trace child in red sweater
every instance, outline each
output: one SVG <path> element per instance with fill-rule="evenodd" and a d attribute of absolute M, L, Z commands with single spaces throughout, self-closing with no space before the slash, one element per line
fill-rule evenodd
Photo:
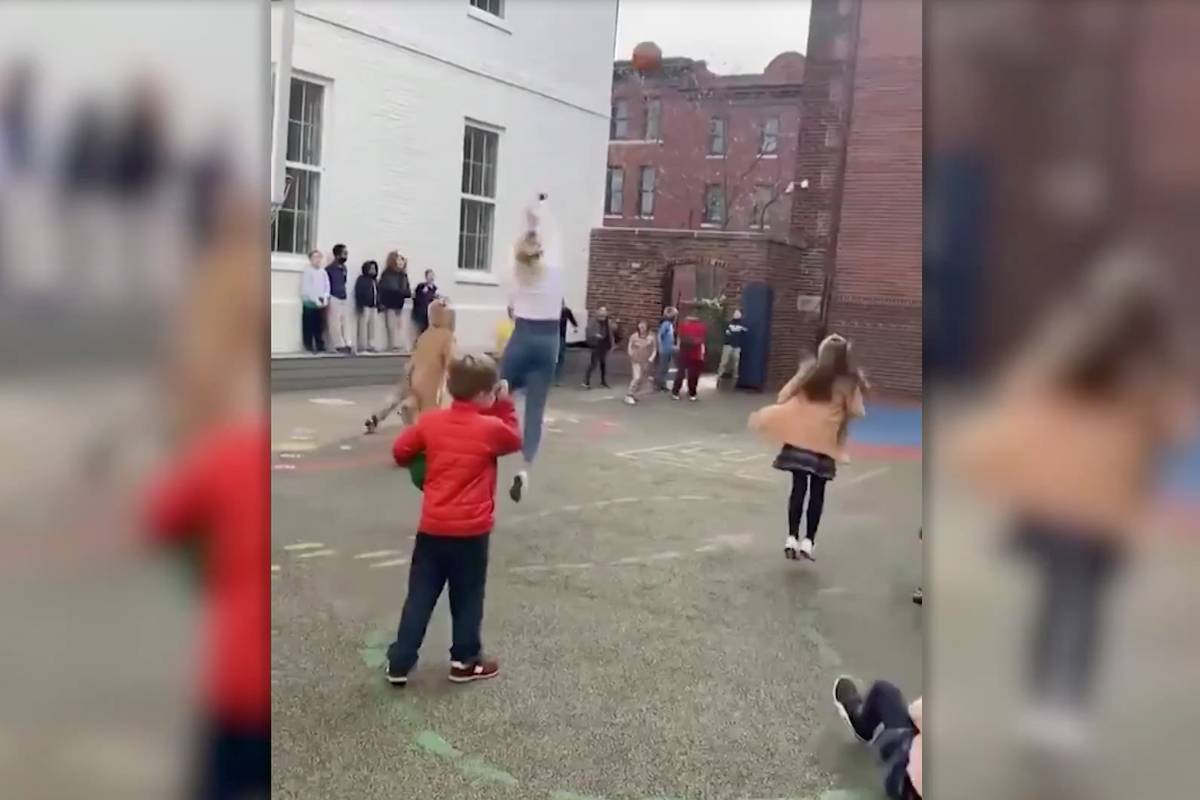
<path fill-rule="evenodd" d="M 505 383 L 498 381 L 496 362 L 485 356 L 464 355 L 450 362 L 446 387 L 454 402 L 449 408 L 430 411 L 400 435 L 393 447 L 394 460 L 403 467 L 424 453 L 426 461 L 421 518 L 411 562 L 408 591 L 395 642 L 388 648 L 387 681 L 396 686 L 406 685 L 442 588 L 449 584 L 452 630 L 450 681 L 460 683 L 494 677 L 500 671 L 497 663 L 482 656 L 481 632 L 489 541 L 494 522 L 498 458 L 519 451 L 522 443 L 514 406 Z"/>
<path fill-rule="evenodd" d="M 689 400 L 696 401 L 699 380 L 705 360 L 705 344 L 707 336 L 707 329 L 703 321 L 691 313 L 679 326 L 678 331 L 680 345 L 677 358 L 677 370 L 672 392 L 672 399 L 678 400 L 686 376 Z"/>

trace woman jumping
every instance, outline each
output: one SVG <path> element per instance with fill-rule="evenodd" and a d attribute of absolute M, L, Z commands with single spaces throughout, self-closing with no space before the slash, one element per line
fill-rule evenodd
<path fill-rule="evenodd" d="M 559 349 L 559 323 L 563 305 L 561 261 L 557 238 L 546 214 L 546 194 L 540 194 L 537 205 L 526 212 L 526 228 L 514 248 L 515 285 L 511 304 L 515 320 L 515 327 L 503 355 L 502 377 L 514 391 L 525 390 L 525 403 L 522 435 L 524 467 L 514 478 L 509 496 L 518 503 L 529 488 L 529 473 L 539 448 L 546 402 L 550 386 L 554 379 Z"/>

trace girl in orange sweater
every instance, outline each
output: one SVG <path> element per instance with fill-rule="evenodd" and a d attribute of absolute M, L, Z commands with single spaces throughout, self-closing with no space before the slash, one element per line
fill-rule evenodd
<path fill-rule="evenodd" d="M 788 533 L 785 543 L 785 557 L 792 559 L 802 556 L 814 561 L 815 538 L 822 514 L 826 484 L 835 477 L 837 460 L 842 457 L 846 426 L 849 419 L 865 416 L 862 375 L 851 363 L 850 342 L 836 333 L 821 341 L 816 360 L 807 360 L 780 392 L 776 404 L 751 414 L 749 427 L 782 447 L 772 466 L 792 474 L 792 489 L 788 506 Z M 805 539 L 798 539 L 806 496 L 808 501 Z"/>

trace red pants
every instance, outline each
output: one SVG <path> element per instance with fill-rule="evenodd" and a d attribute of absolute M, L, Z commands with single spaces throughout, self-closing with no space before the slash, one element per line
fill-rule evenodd
<path fill-rule="evenodd" d="M 703 361 L 692 361 L 682 362 L 678 363 L 672 393 L 678 395 L 680 392 L 686 375 L 688 386 L 688 390 L 689 396 L 694 397 L 697 395 L 698 384 L 703 365 Z"/>

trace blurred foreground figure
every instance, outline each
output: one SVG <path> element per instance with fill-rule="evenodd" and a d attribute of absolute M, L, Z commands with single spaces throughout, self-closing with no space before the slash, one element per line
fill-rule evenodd
<path fill-rule="evenodd" d="M 204 603 L 204 727 L 196 798 L 208 799 L 268 797 L 270 770 L 269 604 L 269 431 L 259 365 L 265 356 L 266 318 L 257 270 L 261 257 L 261 232 L 266 215 L 225 198 L 214 241 L 197 269 L 182 312 L 170 378 L 178 453 L 150 490 L 147 512 L 148 523 L 158 541 L 190 549 L 196 556 Z"/>
<path fill-rule="evenodd" d="M 1073 751 L 1084 744 L 1105 618 L 1105 601 L 1150 506 L 1157 471 L 1171 447 L 1186 441 L 1195 411 L 1178 322 L 1168 295 L 1142 252 L 1127 249 L 1092 273 L 1083 289 L 1017 361 L 982 407 L 953 438 L 953 460 L 980 492 L 1004 504 L 1014 515 L 1013 543 L 1038 571 L 1043 585 L 1029 644 L 1027 732 L 1036 744 Z"/>

